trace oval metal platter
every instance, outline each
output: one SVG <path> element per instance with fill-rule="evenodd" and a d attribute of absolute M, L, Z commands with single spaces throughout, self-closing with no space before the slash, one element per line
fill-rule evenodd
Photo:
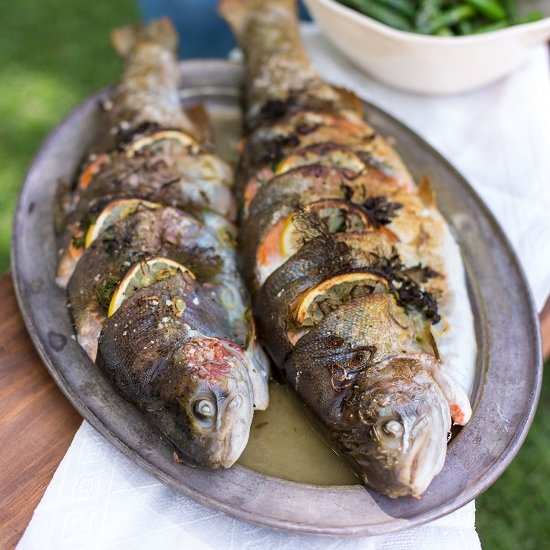
<path fill-rule="evenodd" d="M 372 105 L 365 104 L 368 120 L 381 134 L 394 137 L 397 149 L 415 176 L 426 173 L 434 184 L 441 209 L 460 244 L 466 268 L 476 327 L 478 348 L 477 379 L 472 420 L 451 442 L 445 466 L 421 499 L 403 498 L 391 500 L 361 486 L 317 486 L 287 481 L 258 473 L 239 465 L 223 471 L 208 471 L 187 467 L 172 460 L 172 448 L 135 408 L 120 397 L 76 343 L 63 291 L 54 282 L 57 257 L 53 224 L 54 197 L 60 180 L 71 180 L 92 140 L 97 123 L 98 101 L 105 91 L 85 101 L 66 117 L 47 139 L 32 164 L 21 191 L 14 222 L 12 250 L 13 275 L 19 302 L 30 336 L 54 379 L 83 417 L 134 462 L 177 491 L 211 508 L 260 525 L 313 534 L 352 535 L 382 534 L 418 525 L 446 514 L 466 504 L 492 484 L 507 467 L 524 440 L 536 407 L 542 371 L 538 321 L 522 271 L 505 236 L 484 204 L 458 172 L 430 146 L 406 127 Z M 238 112 L 242 68 L 234 63 L 213 60 L 181 63 L 181 92 L 183 105 L 205 102 L 214 112 Z"/>

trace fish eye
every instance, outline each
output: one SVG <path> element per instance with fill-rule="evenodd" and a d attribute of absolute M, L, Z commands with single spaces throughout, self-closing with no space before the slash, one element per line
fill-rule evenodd
<path fill-rule="evenodd" d="M 199 421 L 210 424 L 213 423 L 213 420 L 216 415 L 216 404 L 211 400 L 206 398 L 202 398 L 194 402 L 192 410 L 194 415 Z"/>
<path fill-rule="evenodd" d="M 402 437 L 404 430 L 403 424 L 396 420 L 390 420 L 383 425 L 383 429 L 384 433 L 392 437 Z"/>

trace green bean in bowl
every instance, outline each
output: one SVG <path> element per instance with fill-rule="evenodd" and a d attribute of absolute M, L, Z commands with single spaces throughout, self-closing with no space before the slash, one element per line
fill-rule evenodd
<path fill-rule="evenodd" d="M 377 79 L 393 87 L 422 94 L 436 95 L 466 92 L 498 80 L 516 69 L 529 58 L 529 52 L 539 44 L 543 49 L 550 38 L 550 0 L 304 0 L 314 20 L 336 48 L 357 66 Z"/>
<path fill-rule="evenodd" d="M 450 0 L 445 1 L 439 0 L 337 0 L 342 4 L 393 28 L 405 31 L 443 36 L 467 35 L 493 31 L 515 25 L 541 20 L 544 16 L 540 10 L 532 10 L 521 16 L 517 0 L 465 0 L 461 2 Z"/>

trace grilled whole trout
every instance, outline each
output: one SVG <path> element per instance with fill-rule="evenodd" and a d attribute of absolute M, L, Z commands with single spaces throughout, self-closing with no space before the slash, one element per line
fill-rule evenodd
<path fill-rule="evenodd" d="M 177 36 L 169 20 L 159 19 L 146 27 L 135 25 L 113 31 L 112 44 L 127 66 L 121 81 L 102 102 L 99 132 L 77 177 L 69 201 L 65 202 L 66 216 L 60 239 L 60 257 L 57 280 L 66 290 L 79 343 L 113 383 L 120 394 L 142 411 L 174 445 L 181 460 L 207 468 L 229 467 L 238 459 L 247 442 L 254 409 L 267 408 L 269 365 L 256 340 L 248 299 L 236 266 L 236 229 L 233 223 L 236 211 L 231 167 L 213 153 L 201 116 L 193 120 L 181 109 L 178 95 Z"/>
<path fill-rule="evenodd" d="M 427 179 L 417 186 L 407 168 L 387 141 L 364 121 L 361 103 L 352 92 L 326 84 L 307 58 L 300 40 L 294 0 L 221 0 L 220 11 L 232 27 L 246 57 L 245 100 L 245 135 L 237 180 L 242 218 L 240 237 L 244 273 L 253 297 L 253 308 L 260 333 L 279 370 L 317 420 L 330 445 L 350 461 L 364 483 L 389 496 L 420 496 L 443 466 L 451 423 L 464 425 L 472 414 L 468 397 L 452 376 L 452 366 L 439 353 L 436 339 L 450 328 L 439 306 L 450 300 L 443 249 L 448 230 L 435 204 L 435 198 Z"/>

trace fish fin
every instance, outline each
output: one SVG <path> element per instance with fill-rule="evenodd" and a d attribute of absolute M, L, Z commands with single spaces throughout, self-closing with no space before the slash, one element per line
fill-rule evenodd
<path fill-rule="evenodd" d="M 84 250 L 75 248 L 72 242 L 69 242 L 63 250 L 60 257 L 55 281 L 58 286 L 63 289 L 67 288 L 68 283 L 76 267 L 76 265 Z"/>
<path fill-rule="evenodd" d="M 450 375 L 444 372 L 441 368 L 436 368 L 432 373 L 433 378 L 437 382 L 449 404 L 450 414 L 454 423 L 460 425 L 465 425 L 471 417 L 472 411 L 469 399 L 467 395 L 458 382 Z"/>
<path fill-rule="evenodd" d="M 95 362 L 97 356 L 99 341 L 99 337 L 105 323 L 105 315 L 92 306 L 85 309 L 81 314 L 76 316 L 75 320 L 75 324 L 77 335 L 77 340 L 93 362 Z"/>
<path fill-rule="evenodd" d="M 425 206 L 430 208 L 432 207 L 436 207 L 436 195 L 430 180 L 428 176 L 424 174 L 421 178 L 418 188 L 419 197 Z"/>
<path fill-rule="evenodd" d="M 362 102 L 356 94 L 352 91 L 344 87 L 334 86 L 332 86 L 339 95 L 344 109 L 352 112 L 356 114 L 360 117 L 363 117 L 364 113 L 364 110 Z"/>
<path fill-rule="evenodd" d="M 138 24 L 133 24 L 113 30 L 111 34 L 111 40 L 114 50 L 123 58 L 127 58 L 138 44 L 145 43 L 154 43 L 163 47 L 167 50 L 175 53 L 178 45 L 178 35 L 170 19 L 166 18 L 160 18 L 151 21 L 148 25 Z"/>
<path fill-rule="evenodd" d="M 472 411 L 470 401 L 468 396 L 460 384 L 449 373 L 445 371 L 441 362 L 437 359 L 429 354 L 422 353 L 415 356 L 421 360 L 423 364 L 439 387 L 448 403 L 450 411 L 450 415 L 453 423 L 460 425 L 464 425 L 471 419 Z M 405 355 L 405 357 L 414 357 L 414 355 Z"/>
<path fill-rule="evenodd" d="M 249 333 L 246 352 L 249 359 L 249 377 L 252 384 L 254 404 L 254 410 L 266 410 L 269 404 L 269 393 L 268 389 L 270 374 L 270 361 L 260 344 L 256 336 L 256 329 L 252 318 L 249 324 Z"/>
<path fill-rule="evenodd" d="M 247 350 L 250 360 L 250 365 L 249 376 L 252 384 L 254 404 L 254 410 L 266 410 L 269 404 L 269 393 L 268 389 L 270 373 L 270 363 L 265 353 L 257 340 L 253 340 Z"/>
<path fill-rule="evenodd" d="M 210 119 L 204 104 L 199 104 L 187 107 L 183 110 L 191 122 L 194 130 L 193 137 L 202 143 L 209 142 L 211 137 L 211 130 Z"/>
<path fill-rule="evenodd" d="M 220 0 L 218 7 L 218 12 L 221 17 L 227 21 L 239 39 L 245 31 L 250 17 L 254 12 L 261 11 L 265 11 L 274 7 L 281 7 L 288 10 L 296 11 L 296 0 Z"/>

